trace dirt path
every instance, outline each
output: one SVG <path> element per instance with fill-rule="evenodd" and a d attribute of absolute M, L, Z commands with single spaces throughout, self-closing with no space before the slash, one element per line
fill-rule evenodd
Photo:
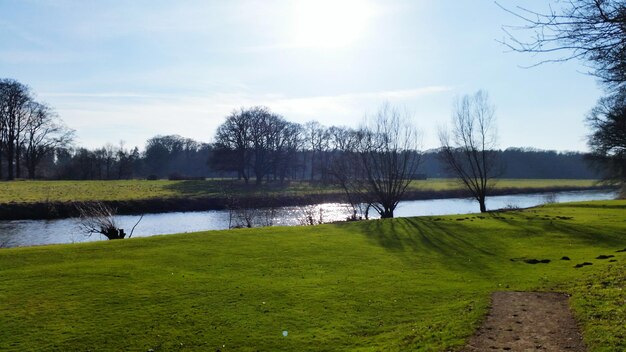
<path fill-rule="evenodd" d="M 524 292 L 497 292 L 492 295 L 492 307 L 484 323 L 470 340 L 463 352 L 486 351 L 547 351 L 554 352 L 565 351 L 570 352 L 574 351 L 579 352 L 586 351 L 577 324 L 568 308 L 568 295 L 556 293 Z"/>

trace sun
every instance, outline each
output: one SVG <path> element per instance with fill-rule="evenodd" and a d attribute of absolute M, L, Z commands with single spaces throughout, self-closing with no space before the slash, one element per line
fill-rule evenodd
<path fill-rule="evenodd" d="M 337 48 L 350 46 L 360 39 L 366 30 L 369 19 L 375 14 L 372 4 L 364 0 L 300 0 L 295 5 L 294 24 L 292 33 L 294 45 L 298 47 L 327 48 Z"/>

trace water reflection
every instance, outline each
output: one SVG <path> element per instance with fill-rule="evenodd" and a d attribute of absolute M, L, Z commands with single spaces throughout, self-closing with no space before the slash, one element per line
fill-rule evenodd
<path fill-rule="evenodd" d="M 60 219 L 58 220 L 34 220 L 0 221 L 0 244 L 8 247 L 105 240 L 104 236 L 98 235 L 85 236 L 79 231 L 76 219 Z M 227 229 L 236 225 L 246 226 L 238 220 L 234 214 L 227 211 L 205 211 L 203 212 L 189 212 L 146 214 L 133 233 L 133 237 L 142 237 L 163 234 L 193 232 L 207 230 Z M 352 215 L 352 209 L 344 203 L 325 203 L 319 205 L 304 207 L 283 207 L 271 210 L 265 209 L 256 209 L 252 221 L 253 225 L 291 226 L 314 222 L 328 222 L 341 221 Z M 487 201 L 488 210 L 509 207 L 528 207 L 550 202 L 563 202 L 614 199 L 616 192 L 596 191 L 581 191 L 550 194 L 511 195 L 490 197 Z M 470 199 L 448 199 L 422 200 L 401 202 L 395 212 L 395 216 L 400 217 L 431 215 L 445 215 L 478 212 L 478 204 Z M 129 231 L 138 220 L 138 216 L 117 216 L 116 220 L 119 226 Z M 377 218 L 376 214 L 371 213 L 369 218 Z"/>

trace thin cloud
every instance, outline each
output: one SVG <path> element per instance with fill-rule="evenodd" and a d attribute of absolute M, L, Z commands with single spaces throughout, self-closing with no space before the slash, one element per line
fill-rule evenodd
<path fill-rule="evenodd" d="M 8 21 L 0 19 L 0 29 L 6 32 L 11 32 L 22 40 L 35 45 L 41 48 L 49 48 L 51 47 L 50 43 L 44 40 L 38 36 L 32 34 L 28 31 L 21 28 Z"/>
<path fill-rule="evenodd" d="M 85 56 L 69 52 L 53 52 L 46 50 L 6 50 L 4 51 L 0 51 L 0 62 L 11 64 L 44 64 L 48 65 L 53 64 L 77 62 L 85 59 Z"/>
<path fill-rule="evenodd" d="M 134 98 L 153 99 L 158 97 L 161 98 L 165 98 L 168 96 L 164 95 L 158 96 L 158 95 L 138 93 L 126 92 L 116 92 L 94 93 L 65 92 L 43 92 L 39 94 L 44 97 L 82 98 L 92 98 L 97 99 L 101 98 L 106 99 L 119 99 Z"/>
<path fill-rule="evenodd" d="M 416 99 L 426 95 L 449 92 L 454 88 L 446 86 L 431 86 L 413 89 L 372 92 L 351 93 L 331 96 L 324 96 L 297 98 L 278 98 L 270 99 L 266 105 L 271 107 L 278 112 L 285 114 L 293 114 L 313 118 L 317 117 L 323 120 L 333 121 L 330 117 L 340 116 L 354 119 L 361 116 L 366 112 L 386 101 L 393 103 L 401 103 Z"/>
<path fill-rule="evenodd" d="M 415 100 L 435 94 L 447 93 L 454 88 L 445 86 L 433 86 L 412 89 L 369 92 L 349 93 L 331 96 L 289 97 L 278 94 L 221 93 L 217 92 L 203 96 L 185 96 L 166 94 L 141 94 L 133 92 L 116 92 L 82 93 L 74 92 L 42 93 L 51 103 L 70 126 L 76 129 L 79 136 L 84 143 L 91 147 L 100 146 L 107 142 L 114 142 L 111 138 L 125 139 L 131 145 L 143 145 L 145 140 L 157 134 L 177 134 L 203 141 L 209 141 L 217 128 L 229 113 L 237 108 L 258 105 L 269 106 L 274 112 L 284 115 L 286 119 L 296 122 L 303 122 L 315 119 L 326 125 L 336 124 L 340 121 L 352 121 L 356 125 L 365 113 L 374 109 L 385 101 L 410 106 Z M 119 131 L 115 137 L 99 133 L 113 127 Z"/>

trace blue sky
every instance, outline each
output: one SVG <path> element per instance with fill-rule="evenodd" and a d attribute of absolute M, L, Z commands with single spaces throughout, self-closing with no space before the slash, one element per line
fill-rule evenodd
<path fill-rule="evenodd" d="M 577 62 L 543 65 L 530 69 L 523 69 L 543 58 L 509 52 L 496 40 L 504 38 L 501 25 L 520 23 L 489 0 L 350 0 L 286 1 L 135 0 L 131 1 L 59 0 L 0 0 L 0 77 L 13 78 L 29 85 L 41 100 L 52 105 L 68 125 L 77 131 L 77 144 L 93 147 L 124 141 L 127 146 L 143 146 L 146 139 L 158 134 L 177 134 L 210 143 L 215 129 L 234 108 L 263 104 L 295 123 L 317 120 L 326 125 L 358 126 L 365 114 L 372 114 L 385 101 L 409 111 L 422 131 L 424 149 L 437 147 L 437 128 L 449 122 L 454 97 L 487 89 L 496 108 L 500 147 L 530 147 L 561 150 L 586 150 L 584 117 L 603 93 L 594 78 L 583 73 L 588 70 Z M 519 5 L 540 10 L 547 9 L 546 0 L 503 0 L 498 3 L 510 8 Z"/>

